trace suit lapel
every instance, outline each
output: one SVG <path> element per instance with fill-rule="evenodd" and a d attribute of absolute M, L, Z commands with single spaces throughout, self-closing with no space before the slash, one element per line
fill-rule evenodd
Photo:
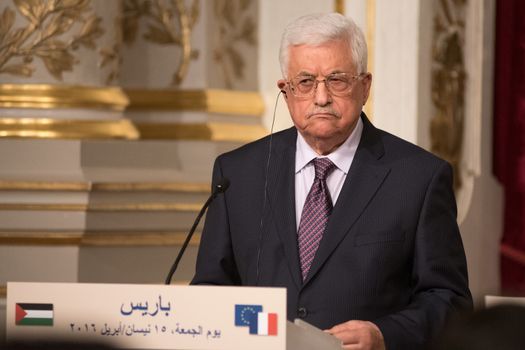
<path fill-rule="evenodd" d="M 388 167 L 383 165 L 378 161 L 384 153 L 384 149 L 377 130 L 363 115 L 362 119 L 364 124 L 363 132 L 360 143 L 342 189 L 328 223 L 327 228 L 313 262 L 306 280 L 304 282 L 305 285 L 319 270 L 349 231 L 364 210 L 379 188 L 390 171 Z"/>
<path fill-rule="evenodd" d="M 296 134 L 295 129 L 291 129 L 284 137 L 284 142 L 277 144 L 272 153 L 273 160 L 270 161 L 268 194 L 269 202 L 269 206 L 272 213 L 279 237 L 283 246 L 290 271 L 294 282 L 299 289 L 302 284 L 302 279 L 300 270 L 297 243 L 295 211 L 295 162 Z"/>

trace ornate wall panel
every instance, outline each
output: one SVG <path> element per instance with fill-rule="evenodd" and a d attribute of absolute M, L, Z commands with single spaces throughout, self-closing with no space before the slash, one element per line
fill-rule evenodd
<path fill-rule="evenodd" d="M 33 1 L 13 0 L 0 3 L 0 114 L 0 137 L 84 138 L 120 138 L 135 139 L 140 136 L 140 128 L 149 127 L 145 138 L 175 138 L 179 135 L 193 134 L 184 131 L 161 135 L 151 131 L 156 128 L 187 129 L 179 116 L 186 113 L 175 90 L 201 91 L 197 105 L 207 107 L 196 113 L 193 122 L 200 121 L 203 130 L 208 129 L 209 113 L 214 114 L 216 109 L 206 98 L 209 89 L 225 89 L 231 92 L 223 95 L 221 115 L 227 124 L 236 124 L 240 133 L 247 126 L 251 135 L 261 136 L 265 134 L 258 117 L 262 114 L 262 100 L 257 92 L 257 1 L 244 0 L 207 2 L 203 0 L 122 0 L 109 2 L 98 0 L 53 1 L 41 0 Z M 157 113 L 158 108 L 146 109 L 136 97 L 149 91 L 175 103 L 163 104 L 160 108 L 173 113 Z M 239 90 L 250 92 L 257 100 L 246 114 L 249 118 L 242 123 L 226 118 L 230 113 L 237 115 L 239 102 L 246 97 Z M 129 104 L 130 112 L 126 114 L 137 126 L 122 116 L 122 112 Z M 200 133 L 196 139 L 203 139 L 210 133 Z"/>
<path fill-rule="evenodd" d="M 487 61 L 490 57 L 486 53 L 490 44 L 487 44 L 483 21 L 488 21 L 486 9 L 490 7 L 490 1 L 472 2 L 465 0 L 435 0 L 434 5 L 434 21 L 432 61 L 432 91 L 433 115 L 430 124 L 431 150 L 451 163 L 454 171 L 454 184 L 458 206 L 458 222 L 462 223 L 468 215 L 473 205 L 472 201 L 476 191 L 475 182 L 487 175 L 481 173 L 483 153 L 482 134 L 483 117 L 486 112 L 484 105 L 491 101 L 484 97 L 487 93 Z"/>
<path fill-rule="evenodd" d="M 243 0 L 222 1 L 183 0 L 124 0 L 124 39 L 121 83 L 130 99 L 130 105 L 126 115 L 135 123 L 143 139 L 177 139 L 218 140 L 213 130 L 222 129 L 223 141 L 240 141 L 237 135 L 248 135 L 243 141 L 252 140 L 266 134 L 266 130 L 261 125 L 260 117 L 264 111 L 262 99 L 257 92 L 257 1 Z M 221 100 L 209 98 L 221 94 Z M 245 106 L 240 114 L 239 105 Z"/>
<path fill-rule="evenodd" d="M 123 117 L 123 111 L 130 101 L 118 86 L 108 87 L 117 82 L 120 65 L 121 28 L 120 23 L 120 3 L 95 0 L 50 1 L 44 0 L 27 1 L 13 0 L 0 3 L 0 124 L 0 137 L 45 138 L 117 138 L 134 139 L 138 137 L 137 129 Z"/>
<path fill-rule="evenodd" d="M 451 1 L 447 0 L 441 0 L 437 2 L 438 7 L 434 19 L 433 57 L 432 76 L 432 99 L 435 109 L 435 113 L 431 123 L 431 151 L 450 162 L 454 170 L 454 186 L 457 191 L 462 186 L 462 176 L 460 168 L 464 135 L 465 115 L 465 85 L 466 75 L 464 59 L 465 43 L 465 25 L 466 19 L 465 12 L 466 0 Z"/>

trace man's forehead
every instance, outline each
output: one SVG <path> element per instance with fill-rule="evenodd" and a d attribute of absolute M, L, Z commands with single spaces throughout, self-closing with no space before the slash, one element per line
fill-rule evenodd
<path fill-rule="evenodd" d="M 308 70 L 302 70 L 295 74 L 296 76 L 313 77 L 317 77 L 320 75 L 316 72 L 312 72 Z M 335 75 L 343 73 L 349 73 L 345 70 L 341 69 L 334 69 L 330 71 L 324 73 L 325 76 L 330 75 Z"/>
<path fill-rule="evenodd" d="M 305 44 L 289 46 L 288 72 L 296 75 L 301 73 L 318 75 L 320 69 L 325 74 L 340 72 L 347 72 L 355 67 L 348 46 L 344 41 L 339 40 L 337 41 L 329 41 L 322 44 L 316 45 Z"/>
<path fill-rule="evenodd" d="M 314 77 L 331 75 L 340 73 L 355 74 L 356 69 L 355 66 L 350 59 L 338 62 L 334 62 L 334 64 L 328 64 L 322 61 L 318 62 L 314 60 L 311 61 L 303 60 L 300 62 L 292 62 L 292 59 L 288 67 L 288 71 L 289 77 L 302 76 L 310 76 Z"/>

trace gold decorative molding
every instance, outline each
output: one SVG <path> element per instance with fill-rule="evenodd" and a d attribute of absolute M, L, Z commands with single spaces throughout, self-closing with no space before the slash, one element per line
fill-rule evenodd
<path fill-rule="evenodd" d="M 454 172 L 454 187 L 456 191 L 461 187 L 462 183 L 460 168 L 462 150 L 463 146 L 465 115 L 466 72 L 464 60 L 465 36 L 465 14 L 466 0 L 440 0 L 434 19 L 434 27 L 432 49 L 432 100 L 434 107 L 434 115 L 430 124 L 431 151 L 447 161 L 452 165 Z"/>
<path fill-rule="evenodd" d="M 130 121 L 125 119 L 113 120 L 82 120 L 39 118 L 0 118 L 0 138 L 33 138 L 56 139 L 138 139 L 139 135 L 138 131 Z"/>
<path fill-rule="evenodd" d="M 16 21 L 17 12 L 6 6 L 0 17 L 0 74 L 8 74 L 20 76 L 31 77 L 36 69 L 31 63 L 36 58 L 41 59 L 49 73 L 57 80 L 62 80 L 62 73 L 68 71 L 73 71 L 73 66 L 79 62 L 73 53 L 81 46 L 88 49 L 96 49 L 95 40 L 104 34 L 104 29 L 100 26 L 102 19 L 96 15 L 90 8 L 91 0 L 76 1 L 13 1 L 16 8 L 26 21 L 25 27 L 13 28 Z M 79 29 L 72 33 L 74 28 Z M 74 25 L 80 23 L 79 27 Z"/>
<path fill-rule="evenodd" d="M 189 140 L 206 140 L 215 141 L 238 142 L 250 142 L 265 136 L 269 133 L 263 126 L 259 125 L 234 124 L 222 123 L 214 123 L 213 122 L 200 124 L 178 123 L 135 123 L 141 135 L 141 139 L 166 139 Z"/>
<path fill-rule="evenodd" d="M 159 0 L 148 1 L 128 0 L 124 0 L 124 6 L 123 10 L 124 16 L 123 20 L 124 42 L 129 45 L 133 44 L 136 39 L 140 24 L 140 20 L 143 19 L 148 22 L 148 30 L 143 36 L 144 40 L 164 46 L 173 45 L 180 47 L 180 61 L 173 76 L 172 85 L 177 86 L 181 84 L 187 74 L 190 61 L 198 56 L 198 52 L 192 50 L 191 39 L 191 32 L 198 18 L 200 10 L 200 0 L 195 0 L 191 1 L 190 9 L 186 9 L 186 4 L 184 0 L 174 0 L 166 2 Z"/>
<path fill-rule="evenodd" d="M 63 204 L 61 203 L 0 203 L 0 211 L 60 211 L 95 212 L 164 212 L 168 211 L 185 212 L 198 212 L 202 206 L 201 204 L 185 203 L 164 203 L 159 202 L 155 203 L 92 203 L 88 204 L 68 203 Z"/>
<path fill-rule="evenodd" d="M 117 192 L 138 192 L 145 191 L 168 192 L 207 193 L 210 193 L 210 184 L 206 183 L 158 183 L 153 182 L 149 183 L 92 183 L 92 191 Z"/>
<path fill-rule="evenodd" d="M 261 116 L 264 112 L 264 102 L 260 94 L 256 92 L 233 91 L 212 89 L 202 90 L 179 90 L 157 89 L 125 89 L 125 92 L 129 98 L 130 102 L 128 110 L 172 110 L 199 111 L 211 113 L 235 115 Z"/>
<path fill-rule="evenodd" d="M 1 286 L 0 287 L 0 299 L 5 299 L 7 296 L 7 286 L 5 285 Z"/>
<path fill-rule="evenodd" d="M 30 84 L 0 84 L 0 108 L 28 108 L 43 109 L 68 108 L 103 109 L 117 111 L 123 111 L 130 102 L 120 87 L 93 87 L 73 85 Z"/>
<path fill-rule="evenodd" d="M 0 245 L 56 246 L 87 246 L 110 247 L 118 246 L 122 247 L 131 246 L 175 246 L 182 245 L 186 237 L 187 232 L 157 231 L 0 231 Z M 197 246 L 200 241 L 200 233 L 197 232 L 190 241 L 190 245 Z"/>
<path fill-rule="evenodd" d="M 79 191 L 83 192 L 91 190 L 91 183 L 85 182 L 55 182 L 33 181 L 18 181 L 0 180 L 0 191 L 73 191 L 77 192 Z"/>
<path fill-rule="evenodd" d="M 114 42 L 109 46 L 101 47 L 98 51 L 102 59 L 98 62 L 98 67 L 102 69 L 106 66 L 110 69 L 105 81 L 106 85 L 110 85 L 113 83 L 118 85 L 118 78 L 120 77 L 122 58 L 123 28 L 123 17 L 120 15 L 123 11 L 123 3 L 119 0 L 118 7 L 119 15 L 115 17 L 113 21 L 114 35 Z"/>
<path fill-rule="evenodd" d="M 80 245 L 83 233 L 82 231 L 59 232 L 51 231 L 0 231 L 0 245 L 21 245 L 42 246 L 51 245 L 55 246 L 74 245 Z"/>
<path fill-rule="evenodd" d="M 79 182 L 56 182 L 34 181 L 16 181 L 0 180 L 0 191 L 64 191 L 87 192 L 142 192 L 146 191 L 151 192 L 176 192 L 199 193 L 210 193 L 210 185 L 206 183 L 189 183 L 167 182 L 123 182 L 113 183 L 109 182 L 105 183 Z"/>
<path fill-rule="evenodd" d="M 334 0 L 334 6 L 335 12 L 339 13 L 344 15 L 345 13 L 345 0 Z"/>

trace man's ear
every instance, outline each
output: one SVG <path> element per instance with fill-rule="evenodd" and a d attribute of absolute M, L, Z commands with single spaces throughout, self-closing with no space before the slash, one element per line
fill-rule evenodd
<path fill-rule="evenodd" d="M 286 100 L 287 96 L 287 89 L 286 85 L 287 85 L 285 80 L 283 79 L 281 79 L 277 81 L 277 87 L 281 90 Z"/>
<path fill-rule="evenodd" d="M 367 73 L 365 77 L 363 79 L 364 89 L 365 87 L 364 100 L 363 105 L 365 105 L 369 97 L 372 81 L 372 75 L 371 73 Z"/>

